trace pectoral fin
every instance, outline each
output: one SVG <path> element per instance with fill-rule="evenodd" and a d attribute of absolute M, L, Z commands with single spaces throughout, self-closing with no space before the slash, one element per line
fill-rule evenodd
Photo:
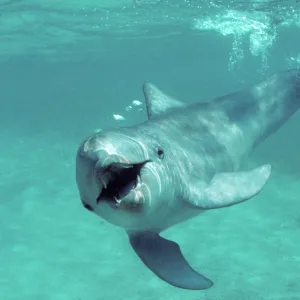
<path fill-rule="evenodd" d="M 150 232 L 143 232 L 133 235 L 129 235 L 131 244 L 136 253 L 147 267 L 161 279 L 174 286 L 185 289 L 196 290 L 201 290 L 210 288 L 213 284 L 211 281 L 193 270 L 183 256 L 177 243 L 163 238 L 157 234 Z"/>
<path fill-rule="evenodd" d="M 237 172 L 219 173 L 214 176 L 209 184 L 205 187 L 197 188 L 197 183 L 191 185 L 190 190 L 189 188 L 188 202 L 194 206 L 204 209 L 212 209 L 230 206 L 243 202 L 255 196 L 260 193 L 270 177 L 271 171 L 271 165 L 264 165 L 248 171 L 242 172 Z"/>

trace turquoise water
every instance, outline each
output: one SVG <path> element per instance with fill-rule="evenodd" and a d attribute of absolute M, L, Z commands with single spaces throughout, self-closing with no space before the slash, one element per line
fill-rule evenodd
<path fill-rule="evenodd" d="M 300 300 L 300 207 L 299 112 L 277 132 L 257 148 L 244 168 L 270 162 L 273 167 L 271 178 L 263 193 L 247 202 L 233 207 L 208 212 L 194 219 L 169 229 L 163 235 L 178 242 L 192 266 L 213 280 L 215 285 L 207 291 L 185 291 L 170 286 L 155 277 L 139 260 L 130 247 L 124 232 L 85 210 L 81 205 L 75 181 L 75 157 L 77 148 L 82 139 L 95 130 L 138 123 L 146 118 L 143 104 L 127 111 L 133 100 L 143 101 L 141 86 L 145 79 L 155 83 L 165 92 L 187 103 L 204 100 L 240 89 L 275 71 L 298 66 L 300 52 L 299 3 L 288 1 L 278 4 L 261 3 L 259 7 L 248 4 L 226 3 L 214 3 L 206 1 L 135 1 L 113 1 L 98 3 L 94 1 L 57 1 L 40 3 L 29 1 L 0 1 L 0 78 L 1 86 L 0 135 L 1 146 L 0 167 L 0 300 L 116 300 L 120 299 L 219 300 Z M 126 120 L 115 120 L 113 114 L 122 115 Z"/>

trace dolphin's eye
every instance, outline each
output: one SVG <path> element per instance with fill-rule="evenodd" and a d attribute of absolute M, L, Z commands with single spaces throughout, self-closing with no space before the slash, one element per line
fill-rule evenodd
<path fill-rule="evenodd" d="M 157 154 L 159 159 L 163 159 L 164 157 L 164 150 L 160 147 L 158 147 L 157 150 Z"/>

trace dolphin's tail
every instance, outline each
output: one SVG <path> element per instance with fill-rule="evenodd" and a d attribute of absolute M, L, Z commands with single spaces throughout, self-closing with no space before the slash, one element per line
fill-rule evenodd
<path fill-rule="evenodd" d="M 225 112 L 229 120 L 238 125 L 245 135 L 254 137 L 253 146 L 257 145 L 261 141 L 281 127 L 300 107 L 300 68 L 277 73 L 262 82 L 251 87 L 247 90 L 242 91 L 223 97 L 217 99 L 213 102 Z"/>
<path fill-rule="evenodd" d="M 256 98 L 258 116 L 260 116 L 259 121 L 262 126 L 261 133 L 257 135 L 258 137 L 255 143 L 256 144 L 275 132 L 300 108 L 300 69 L 295 69 L 275 74 L 265 81 L 253 88 L 253 91 Z"/>
<path fill-rule="evenodd" d="M 267 117 L 274 120 L 276 122 L 284 121 L 297 111 L 300 106 L 300 69 L 294 69 L 275 74 L 261 83 L 253 87 L 251 91 L 256 100 L 258 113 L 262 114 Z"/>

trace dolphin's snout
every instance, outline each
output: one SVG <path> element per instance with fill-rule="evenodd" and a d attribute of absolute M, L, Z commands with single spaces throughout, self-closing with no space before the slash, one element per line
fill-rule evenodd
<path fill-rule="evenodd" d="M 96 203 L 96 199 L 102 191 L 104 185 L 97 179 L 96 174 L 97 174 L 96 169 L 97 164 L 99 160 L 97 153 L 92 151 L 88 151 L 81 146 L 78 152 L 76 164 L 76 179 L 81 201 L 84 207 L 90 211 L 94 211 Z"/>

